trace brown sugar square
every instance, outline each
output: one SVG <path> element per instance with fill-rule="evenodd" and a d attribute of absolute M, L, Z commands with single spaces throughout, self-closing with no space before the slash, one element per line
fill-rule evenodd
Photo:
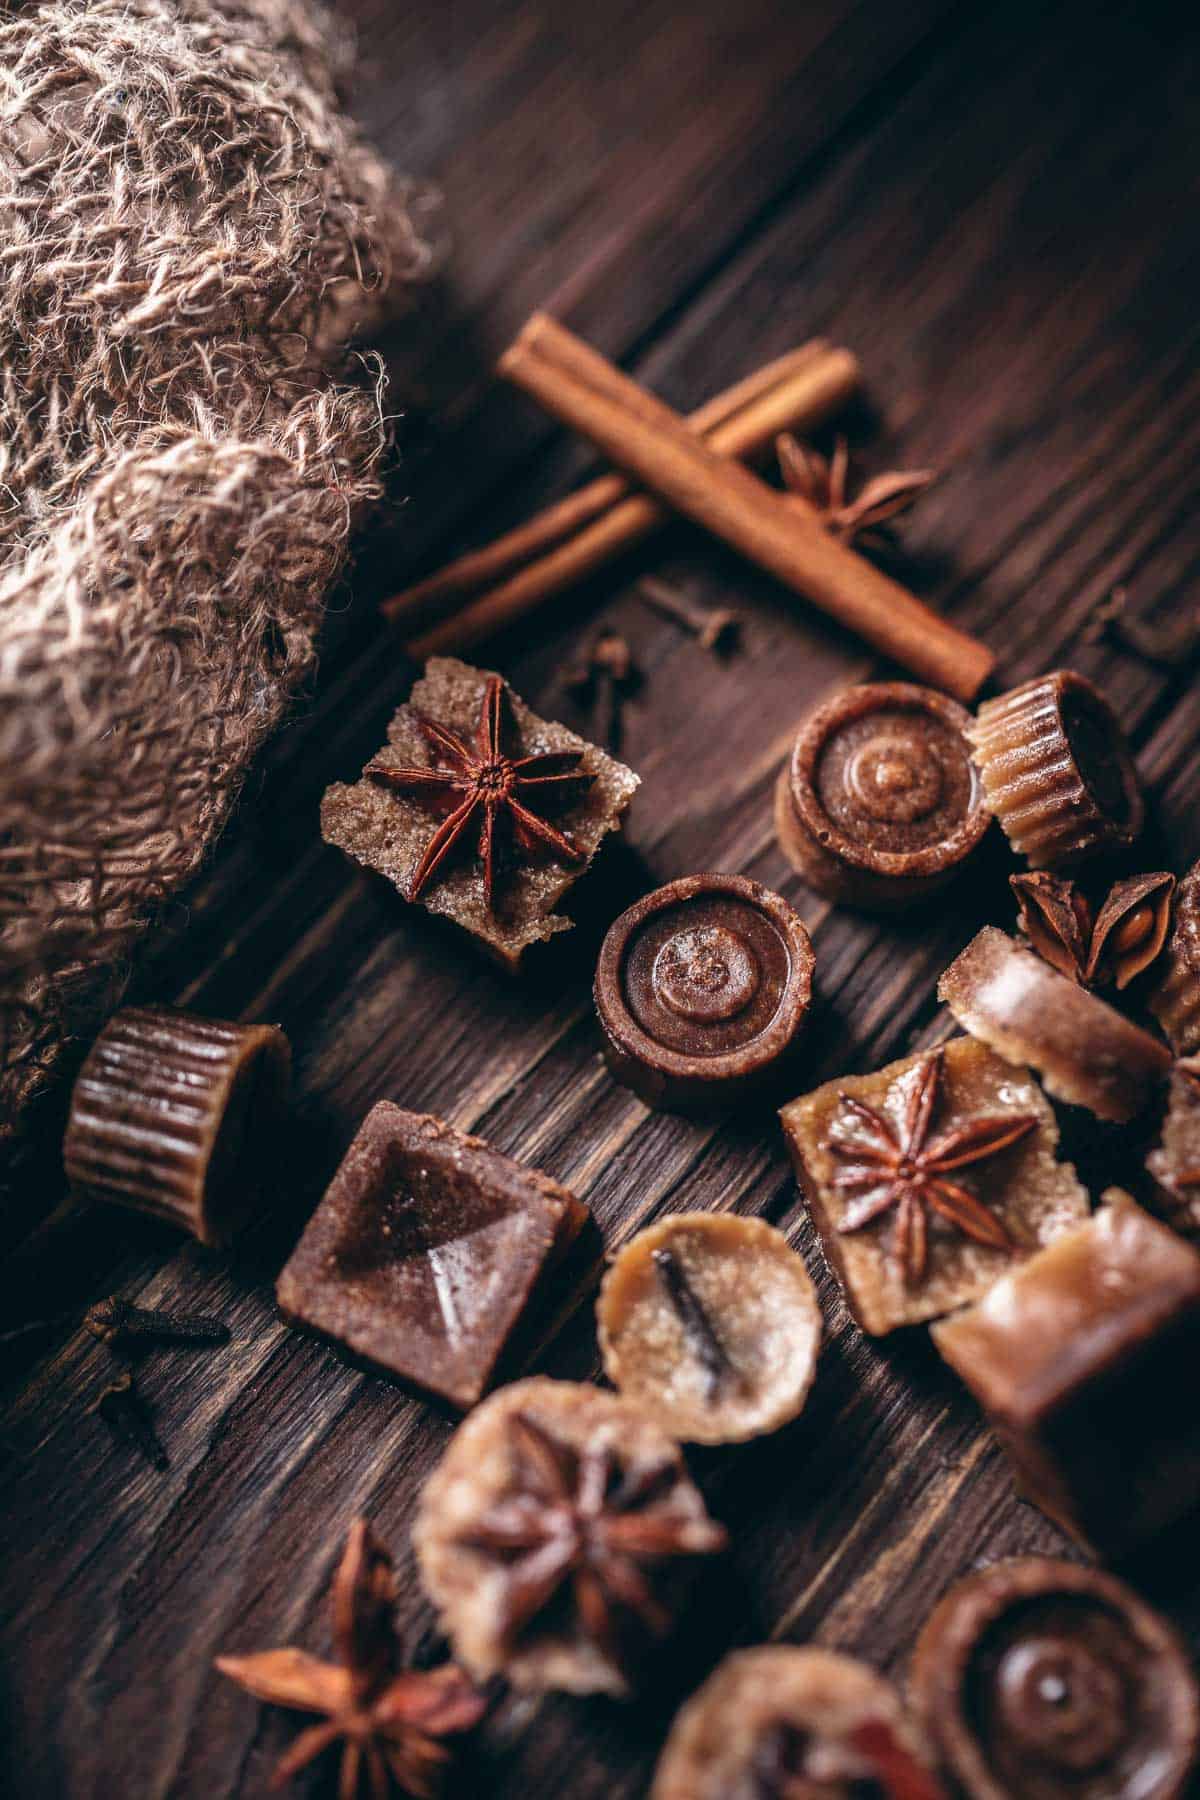
<path fill-rule="evenodd" d="M 569 1191 L 539 1172 L 522 1167 L 483 1142 L 435 1119 L 381 1101 L 368 1114 L 277 1283 L 278 1305 L 291 1320 L 319 1332 L 413 1385 L 467 1409 L 485 1392 L 497 1362 L 548 1264 L 572 1241 L 586 1217 L 586 1209 Z"/>
<path fill-rule="evenodd" d="M 1036 1081 L 971 1038 L 959 1038 L 932 1052 L 910 1057 L 870 1074 L 837 1079 L 787 1105 L 780 1115 L 796 1171 L 826 1252 L 859 1325 L 874 1336 L 937 1317 L 976 1299 L 1019 1258 L 1030 1254 L 1088 1214 L 1088 1199 L 1071 1166 L 1057 1161 L 1058 1129 L 1054 1114 Z"/>
<path fill-rule="evenodd" d="M 391 719 L 387 742 L 354 785 L 334 784 L 326 791 L 321 808 L 321 835 L 361 864 L 385 876 L 406 897 L 460 925 L 503 965 L 515 970 L 529 946 L 570 928 L 571 920 L 555 910 L 589 865 L 606 834 L 618 828 L 640 780 L 629 768 L 558 723 L 539 718 L 495 675 L 452 658 L 431 658 L 408 700 Z M 479 800 L 443 858 L 429 868 L 431 846 L 453 812 L 471 798 L 470 771 L 464 774 L 463 751 L 480 779 Z M 487 798 L 499 791 L 512 797 L 495 807 L 489 827 Z"/>
<path fill-rule="evenodd" d="M 1200 1497 L 1200 1418 L 1190 1398 L 1191 1373 L 1200 1357 L 1200 1254 L 1118 1190 L 1110 1190 L 1099 1212 L 1000 1280 L 976 1305 L 932 1328 L 938 1349 L 979 1400 L 1015 1467 L 1020 1490 L 1088 1548 L 1110 1556 L 1147 1539 L 1191 1510 Z"/>

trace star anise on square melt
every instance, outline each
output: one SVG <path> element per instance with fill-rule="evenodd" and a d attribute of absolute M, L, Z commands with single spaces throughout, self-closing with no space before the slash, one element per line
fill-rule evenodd
<path fill-rule="evenodd" d="M 418 716 L 415 721 L 437 760 L 429 766 L 395 766 L 375 760 L 364 771 L 371 779 L 405 794 L 446 817 L 430 839 L 409 882 L 408 899 L 414 902 L 469 840 L 477 844 L 483 871 L 484 902 L 493 911 L 497 864 L 512 844 L 527 855 L 547 855 L 569 864 L 584 861 L 584 854 L 568 836 L 539 815 L 548 807 L 569 805 L 583 794 L 594 778 L 580 771 L 583 751 L 548 751 L 515 759 L 504 752 L 504 682 L 494 674 L 487 681 L 473 743 L 468 743 L 447 726 Z"/>
<path fill-rule="evenodd" d="M 848 499 L 849 453 L 846 438 L 838 436 L 831 460 L 786 432 L 776 438 L 776 451 L 785 488 L 815 508 L 827 530 L 847 544 L 868 536 L 886 540 L 888 522 L 908 511 L 937 478 L 935 470 L 889 471 L 868 480 L 853 500 Z"/>
<path fill-rule="evenodd" d="M 1088 987 L 1112 984 L 1122 990 L 1157 958 L 1169 931 L 1174 876 L 1162 871 L 1131 877 L 1114 883 L 1097 910 L 1074 881 L 1042 871 L 1010 876 L 1010 884 L 1017 899 L 1021 926 L 1034 949 L 1051 965 L 1077 983 Z"/>
<path fill-rule="evenodd" d="M 928 1215 L 930 1211 L 977 1243 L 996 1249 L 1015 1248 L 1006 1226 L 970 1190 L 950 1178 L 952 1172 L 1000 1154 L 1036 1128 L 1035 1115 L 1009 1113 L 970 1119 L 934 1137 L 930 1135 L 940 1095 L 943 1061 L 941 1049 L 929 1054 L 889 1090 L 889 1100 L 898 1086 L 906 1088 L 899 1125 L 886 1113 L 844 1092 L 828 1137 L 828 1147 L 842 1165 L 832 1177 L 832 1187 L 850 1197 L 836 1230 L 844 1234 L 859 1231 L 892 1209 L 896 1215 L 891 1251 L 910 1286 L 922 1280 L 928 1262 Z"/>
<path fill-rule="evenodd" d="M 326 1662 L 296 1647 L 216 1659 L 216 1667 L 261 1701 L 327 1717 L 301 1733 L 273 1770 L 271 1787 L 279 1788 L 333 1744 L 343 1741 L 338 1800 L 355 1800 L 364 1773 L 372 1800 L 384 1800 L 395 1789 L 415 1800 L 429 1800 L 440 1791 L 450 1754 L 443 1740 L 472 1729 L 486 1710 L 487 1699 L 453 1663 L 428 1671 L 399 1670 L 393 1619 L 395 1588 L 391 1555 L 362 1518 L 352 1525 L 330 1595 L 337 1663 Z"/>
<path fill-rule="evenodd" d="M 673 1620 L 656 1588 L 653 1569 L 670 1558 L 721 1551 L 728 1540 L 723 1526 L 674 1505 L 675 1490 L 688 1481 L 678 1457 L 631 1466 L 622 1472 L 610 1445 L 599 1441 L 578 1451 L 522 1411 L 508 1421 L 514 1472 L 512 1491 L 495 1502 L 460 1541 L 499 1560 L 506 1569 L 505 1631 L 513 1643 L 547 1614 L 565 1605 L 583 1633 L 617 1669 L 624 1671 L 646 1643 L 666 1636 Z"/>

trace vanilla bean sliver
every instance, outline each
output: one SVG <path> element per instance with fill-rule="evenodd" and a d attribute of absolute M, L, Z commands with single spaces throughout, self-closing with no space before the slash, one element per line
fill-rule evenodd
<path fill-rule="evenodd" d="M 679 1320 L 689 1345 L 705 1372 L 708 1400 L 715 1398 L 722 1385 L 736 1372 L 702 1304 L 691 1285 L 680 1261 L 669 1248 L 657 1248 L 651 1255 L 664 1289 Z"/>

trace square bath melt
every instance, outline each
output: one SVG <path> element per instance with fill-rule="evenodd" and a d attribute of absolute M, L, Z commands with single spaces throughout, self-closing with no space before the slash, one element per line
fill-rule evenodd
<path fill-rule="evenodd" d="M 505 967 L 515 971 L 528 947 L 570 927 L 572 921 L 554 910 L 591 863 L 604 836 L 618 828 L 640 780 L 629 768 L 561 725 L 538 717 L 497 675 L 449 658 L 430 658 L 423 676 L 390 722 L 387 742 L 354 785 L 334 784 L 326 792 L 321 807 L 321 835 L 363 865 L 387 877 L 406 899 L 454 921 Z"/>
<path fill-rule="evenodd" d="M 484 1394 L 499 1358 L 546 1269 L 574 1240 L 588 1212 L 568 1190 L 432 1116 L 411 1113 L 385 1100 L 369 1112 L 276 1284 L 279 1307 L 289 1319 L 316 1331 L 414 1386 L 468 1409 Z"/>
<path fill-rule="evenodd" d="M 1028 1255 L 1088 1215 L 1088 1197 L 1070 1165 L 1056 1160 L 1059 1127 L 1038 1082 L 970 1038 L 959 1038 L 939 1049 L 906 1058 L 871 1074 L 837 1079 L 787 1105 L 780 1113 L 792 1158 L 826 1254 L 858 1323 L 872 1336 L 935 1318 L 977 1299 L 1017 1258 Z"/>

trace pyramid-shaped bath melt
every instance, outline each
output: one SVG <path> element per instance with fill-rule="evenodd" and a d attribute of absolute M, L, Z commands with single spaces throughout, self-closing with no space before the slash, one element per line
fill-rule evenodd
<path fill-rule="evenodd" d="M 435 1118 L 381 1102 L 369 1113 L 276 1285 L 283 1313 L 404 1380 L 465 1409 L 478 1401 L 545 1268 L 575 1238 L 587 1211 L 564 1187 Z"/>

